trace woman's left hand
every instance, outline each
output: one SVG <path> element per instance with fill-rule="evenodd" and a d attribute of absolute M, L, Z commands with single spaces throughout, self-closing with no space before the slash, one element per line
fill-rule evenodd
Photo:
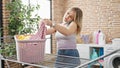
<path fill-rule="evenodd" d="M 52 26 L 52 21 L 48 19 L 44 19 L 42 20 L 46 25 L 51 26 Z"/>

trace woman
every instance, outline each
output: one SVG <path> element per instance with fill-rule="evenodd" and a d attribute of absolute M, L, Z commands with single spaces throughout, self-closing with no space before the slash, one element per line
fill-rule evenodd
<path fill-rule="evenodd" d="M 47 19 L 43 19 L 43 21 L 46 25 L 51 26 L 52 26 L 52 27 L 48 29 L 46 34 L 51 34 L 55 32 L 56 33 L 55 36 L 57 41 L 57 45 L 58 51 L 57 51 L 58 53 L 55 65 L 55 67 L 69 67 L 67 66 L 72 67 L 74 67 L 80 65 L 80 59 L 76 57 L 79 57 L 79 54 L 76 48 L 76 35 L 80 33 L 82 26 L 82 18 L 83 14 L 81 10 L 82 9 L 76 8 L 78 7 L 74 7 L 68 10 L 67 11 L 65 14 L 63 18 L 63 22 L 60 24 L 58 24 Z"/>

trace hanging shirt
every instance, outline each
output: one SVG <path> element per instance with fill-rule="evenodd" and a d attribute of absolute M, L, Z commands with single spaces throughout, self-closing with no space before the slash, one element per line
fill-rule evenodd
<path fill-rule="evenodd" d="M 45 39 L 46 33 L 46 29 L 48 28 L 45 27 L 45 23 L 41 22 L 40 21 L 40 26 L 36 34 L 32 35 L 30 39 L 34 40 L 38 39 L 36 40 Z"/>

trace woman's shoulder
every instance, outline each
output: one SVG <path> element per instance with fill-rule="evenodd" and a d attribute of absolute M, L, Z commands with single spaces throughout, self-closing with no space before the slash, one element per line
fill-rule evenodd
<path fill-rule="evenodd" d="M 69 25 L 76 25 L 77 26 L 76 22 L 72 21 Z"/>
<path fill-rule="evenodd" d="M 60 24 L 64 26 L 67 25 L 67 26 L 74 25 L 78 25 L 73 21 L 69 23 L 64 22 Z"/>

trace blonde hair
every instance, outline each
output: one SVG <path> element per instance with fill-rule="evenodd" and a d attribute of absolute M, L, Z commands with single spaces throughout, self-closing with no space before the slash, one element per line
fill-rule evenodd
<path fill-rule="evenodd" d="M 76 34 L 79 34 L 81 32 L 81 29 L 82 29 L 82 18 L 83 18 L 83 13 L 82 10 L 79 8 L 78 7 L 73 7 L 69 9 L 68 11 L 66 11 L 65 15 L 64 15 L 63 20 L 64 20 L 65 16 L 67 14 L 68 11 L 74 11 L 75 12 L 75 15 L 73 20 L 77 24 L 77 31 Z M 63 22 L 65 22 L 63 21 Z"/>
<path fill-rule="evenodd" d="M 70 9 L 75 12 L 74 22 L 77 24 L 77 33 L 78 35 L 81 31 L 82 27 L 82 21 L 83 13 L 81 9 L 76 7 Z"/>

